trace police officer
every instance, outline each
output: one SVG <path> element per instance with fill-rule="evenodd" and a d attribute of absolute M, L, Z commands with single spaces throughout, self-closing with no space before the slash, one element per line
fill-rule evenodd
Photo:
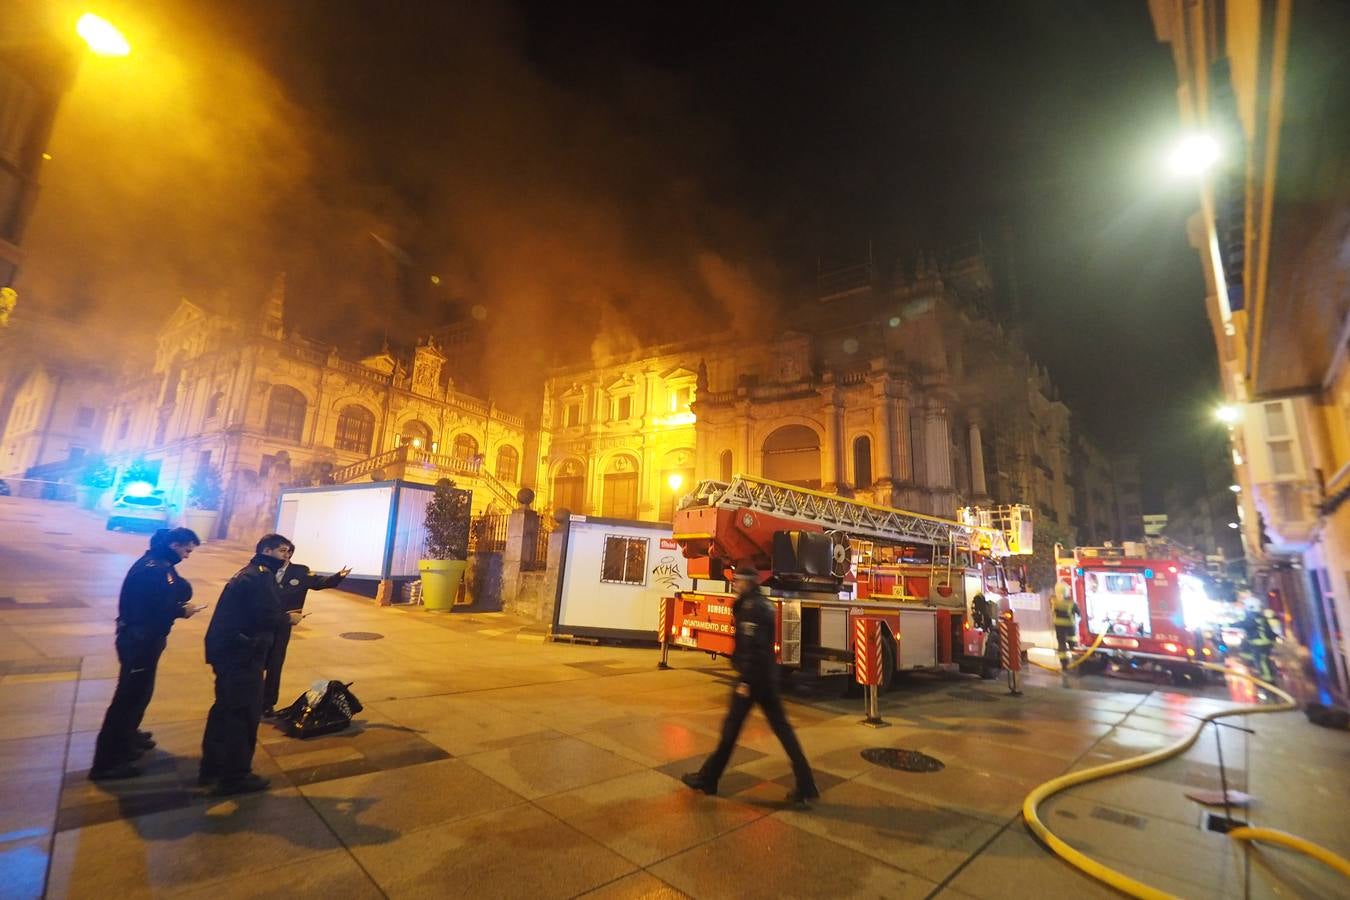
<path fill-rule="evenodd" d="M 1067 671 L 1076 636 L 1075 620 L 1079 613 L 1069 583 L 1063 580 L 1057 580 L 1054 591 L 1052 614 L 1061 669 Z"/>
<path fill-rule="evenodd" d="M 349 566 L 327 577 L 314 574 L 304 565 L 291 562 L 295 547 L 288 542 L 283 549 L 283 563 L 276 576 L 283 610 L 301 612 L 309 590 L 322 590 L 337 586 L 351 571 Z M 291 626 L 288 621 L 286 625 L 279 627 L 276 633 L 265 663 L 264 719 L 276 716 L 275 707 L 279 697 L 281 675 L 291 634 Z"/>
<path fill-rule="evenodd" d="M 202 608 L 188 605 L 192 595 L 191 584 L 177 573 L 175 565 L 190 556 L 200 543 L 196 534 L 187 528 L 159 529 L 150 539 L 148 551 L 133 564 L 124 579 L 119 598 L 115 645 L 119 661 L 119 673 L 115 691 L 96 740 L 95 753 L 89 777 L 95 781 L 131 778 L 142 773 L 133 763 L 142 753 L 156 746 L 149 732 L 138 731 L 153 693 L 158 661 L 165 648 L 168 635 L 175 620 L 189 617 Z"/>
<path fill-rule="evenodd" d="M 759 588 L 757 571 L 750 567 L 738 567 L 735 574 L 736 601 L 733 606 L 735 641 L 732 663 L 740 678 L 731 698 L 729 710 L 723 724 L 719 745 L 698 772 L 682 775 L 682 781 L 690 787 L 711 795 L 716 795 L 719 780 L 728 762 L 745 719 L 754 704 L 759 704 L 792 764 L 797 787 L 787 795 L 790 802 L 805 803 L 819 797 L 812 771 L 785 713 L 779 692 L 777 665 L 774 649 L 776 618 L 773 608 Z"/>
<path fill-rule="evenodd" d="M 203 750 L 198 782 L 203 787 L 217 781 L 216 794 L 227 795 L 265 790 L 270 782 L 250 771 L 263 706 L 264 666 L 277 629 L 297 623 L 301 614 L 284 612 L 275 575 L 284 563 L 284 549 L 292 543 L 280 535 L 268 534 L 259 541 L 253 558 L 229 580 L 222 592 L 206 634 L 206 659 L 215 673 L 215 700 L 209 713 L 203 737 Z"/>

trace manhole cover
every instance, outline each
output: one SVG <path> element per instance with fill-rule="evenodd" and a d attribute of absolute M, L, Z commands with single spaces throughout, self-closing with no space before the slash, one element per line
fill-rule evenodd
<path fill-rule="evenodd" d="M 902 771 L 913 772 L 936 772 L 945 768 L 945 764 L 937 759 L 917 751 L 892 748 L 869 748 L 861 752 L 861 757 L 870 763 Z"/>
<path fill-rule="evenodd" d="M 384 635 L 372 632 L 347 632 L 339 634 L 342 639 L 361 641 L 370 641 L 382 639 Z"/>

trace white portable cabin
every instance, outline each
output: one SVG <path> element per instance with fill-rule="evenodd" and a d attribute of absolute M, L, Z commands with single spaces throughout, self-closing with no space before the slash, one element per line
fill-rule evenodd
<path fill-rule="evenodd" d="M 332 573 L 349 564 L 352 578 L 376 580 L 416 578 L 418 562 L 425 554 L 425 511 L 434 494 L 434 486 L 402 481 L 388 481 L 357 484 L 283 489 L 278 502 L 277 530 L 298 546 L 298 555 L 314 572 Z"/>
<path fill-rule="evenodd" d="M 572 515 L 567 527 L 554 618 L 554 633 L 599 638 L 656 641 L 660 599 L 691 588 L 686 559 L 674 539 L 671 524 Z"/>

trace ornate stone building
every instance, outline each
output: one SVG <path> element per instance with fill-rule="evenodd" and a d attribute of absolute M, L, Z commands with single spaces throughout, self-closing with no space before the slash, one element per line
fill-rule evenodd
<path fill-rule="evenodd" d="M 117 384 L 101 445 L 111 463 L 122 468 L 137 460 L 158 469 L 158 485 L 182 506 L 195 472 L 209 465 L 221 471 L 226 490 L 223 514 L 231 534 L 249 534 L 273 520 L 276 490 L 280 484 L 398 477 L 429 482 L 446 474 L 474 490 L 474 508 L 510 508 L 521 482 L 524 421 L 480 399 L 459 392 L 443 371 L 446 359 L 433 341 L 422 342 L 413 351 L 410 364 L 387 350 L 360 360 L 351 360 L 284 327 L 285 284 L 281 278 L 255 321 L 185 300 L 157 333 L 153 360 L 132 362 L 133 373 Z"/>
<path fill-rule="evenodd" d="M 556 372 L 546 383 L 537 478 L 551 506 L 592 514 L 651 519 L 668 519 L 679 492 L 694 480 L 748 474 L 857 497 L 880 504 L 948 516 L 964 502 L 1014 501 L 1032 504 L 1040 515 L 1067 525 L 1072 513 L 1068 410 L 1056 397 L 1047 375 L 986 313 L 990 280 L 981 260 L 966 259 L 946 269 L 922 261 L 914 277 L 881 289 L 869 274 L 787 315 L 784 330 L 758 341 L 713 338 L 657 347 Z"/>

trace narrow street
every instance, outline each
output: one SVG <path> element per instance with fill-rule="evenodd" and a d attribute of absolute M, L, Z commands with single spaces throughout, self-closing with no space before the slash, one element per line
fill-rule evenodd
<path fill-rule="evenodd" d="M 310 595 L 312 615 L 296 633 L 285 672 L 283 703 L 317 679 L 347 680 L 366 707 L 346 733 L 300 742 L 263 723 L 254 770 L 273 779 L 267 793 L 228 801 L 210 797 L 194 786 L 201 734 L 213 691 L 201 646 L 210 611 L 176 625 L 145 725 L 158 741 L 141 779 L 97 785 L 86 780 L 93 740 L 115 681 L 112 629 L 118 585 L 146 537 L 106 532 L 99 517 L 58 503 L 0 497 L 0 861 L 4 897 L 277 896 L 374 897 L 457 896 L 744 897 L 874 896 L 901 897 L 1112 896 L 1111 892 L 1055 859 L 1027 833 L 1018 810 L 1034 785 L 1066 771 L 1155 749 L 1183 734 L 1224 696 L 1217 686 L 1203 696 L 1091 677 L 1065 691 L 1054 678 L 1031 674 L 1023 697 L 1011 697 L 1002 681 L 912 676 L 882 699 L 883 729 L 861 727 L 862 704 L 817 684 L 796 688 L 788 710 L 818 777 L 823 799 L 806 811 L 783 803 L 792 779 L 787 761 L 758 712 L 752 717 L 716 799 L 691 792 L 677 780 L 714 747 L 728 690 L 728 666 L 689 652 L 673 656 L 674 671 L 657 672 L 655 650 L 546 643 L 509 616 L 441 614 L 387 607 L 336 590 Z M 1220 787 L 1213 732 L 1184 757 L 1146 771 L 1077 788 L 1047 804 L 1044 819 L 1072 844 L 1150 884 L 1187 897 L 1273 896 L 1272 873 L 1312 895 L 1330 896 L 1343 887 L 1327 869 L 1273 850 L 1250 855 L 1203 825 L 1203 812 L 1184 791 Z M 1230 720 L 1256 731 L 1223 730 L 1223 753 L 1229 785 L 1257 795 L 1250 820 L 1294 831 L 1339 852 L 1350 852 L 1340 801 L 1349 787 L 1345 739 L 1290 713 Z M 223 582 L 248 557 L 248 549 L 210 543 L 179 567 L 201 601 L 213 604 Z M 869 747 L 915 749 L 946 765 L 938 772 L 905 772 L 873 764 L 860 754 Z"/>

